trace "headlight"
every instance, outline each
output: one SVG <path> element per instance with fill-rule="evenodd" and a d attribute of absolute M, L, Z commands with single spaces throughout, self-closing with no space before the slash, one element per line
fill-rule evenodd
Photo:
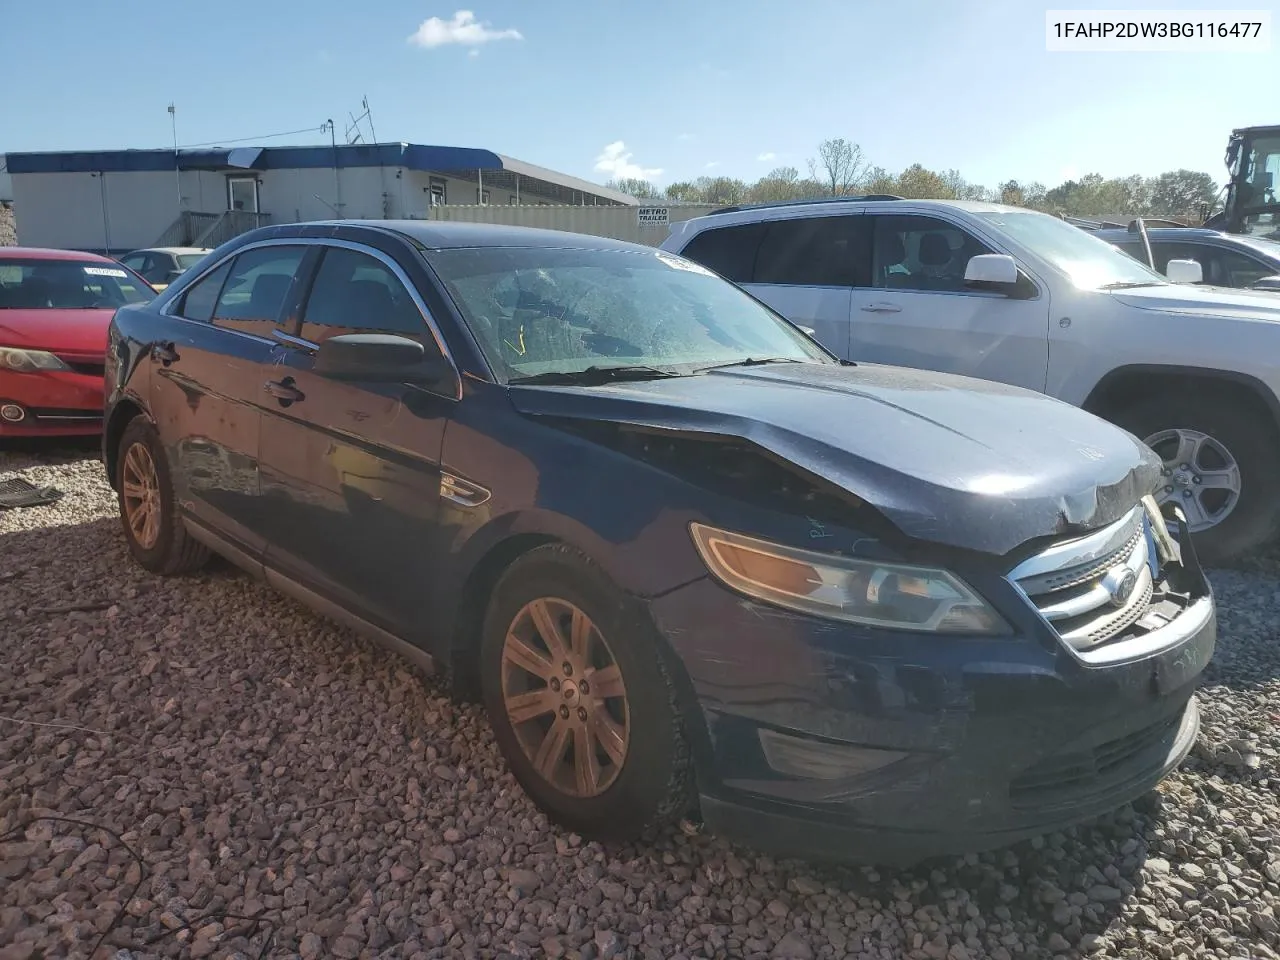
<path fill-rule="evenodd" d="M 35 372 L 43 370 L 63 370 L 70 369 L 61 360 L 49 352 L 0 347 L 0 368 L 18 372 Z"/>
<path fill-rule="evenodd" d="M 1011 632 L 1007 622 L 970 587 L 953 574 L 941 569 L 850 558 L 789 547 L 693 523 L 690 528 L 696 547 L 712 574 L 730 587 L 751 597 L 812 615 L 877 627 L 940 633 L 997 635 Z"/>

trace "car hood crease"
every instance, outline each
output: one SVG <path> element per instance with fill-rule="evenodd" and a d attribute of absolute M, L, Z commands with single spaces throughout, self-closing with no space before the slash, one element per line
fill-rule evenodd
<path fill-rule="evenodd" d="M 1083 533 L 1120 518 L 1158 483 L 1160 464 L 1155 454 L 1129 433 L 1076 408 L 1031 391 L 985 381 L 877 365 L 781 364 L 767 367 L 722 369 L 700 376 L 589 387 L 511 387 L 512 402 L 524 414 L 579 419 L 745 440 L 876 507 L 907 537 L 1000 555 L 1043 536 Z"/>

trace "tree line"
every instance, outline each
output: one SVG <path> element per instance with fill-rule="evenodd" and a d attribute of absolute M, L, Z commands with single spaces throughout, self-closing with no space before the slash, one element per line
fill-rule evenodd
<path fill-rule="evenodd" d="M 1154 177 L 1133 176 L 1110 178 L 1094 173 L 1048 188 L 1042 183 L 1010 180 L 991 188 L 966 181 L 957 170 L 933 171 L 917 163 L 896 174 L 867 162 L 859 145 L 840 137 L 820 143 L 816 156 L 808 160 L 806 177 L 794 166 L 778 166 L 752 184 L 738 178 L 706 176 L 670 184 L 663 191 L 647 180 L 627 178 L 610 181 L 609 186 L 641 199 L 679 203 L 724 205 L 775 202 L 830 196 L 883 194 L 915 199 L 955 199 L 999 202 L 1079 218 L 1151 216 L 1199 223 L 1216 205 L 1220 189 L 1211 174 L 1183 169 L 1166 172 Z"/>

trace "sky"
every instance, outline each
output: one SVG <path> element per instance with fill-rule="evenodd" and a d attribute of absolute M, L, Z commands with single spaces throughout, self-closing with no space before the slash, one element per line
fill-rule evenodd
<path fill-rule="evenodd" d="M 661 186 L 704 175 L 757 178 L 780 164 L 806 171 L 820 141 L 840 136 L 860 145 L 868 162 L 896 172 L 915 161 L 989 187 L 1010 178 L 1053 185 L 1084 173 L 1153 175 L 1185 166 L 1225 180 L 1222 153 L 1232 127 L 1280 122 L 1280 38 L 1269 53 L 1050 53 L 1045 50 L 1045 5 L 1018 0 L 645 0 L 454 0 L 448 4 L 418 0 L 273 0 L 245 6 L 123 0 L 4 4 L 6 93 L 0 100 L 0 152 L 173 147 L 169 102 L 173 101 L 179 146 L 243 141 L 261 145 L 328 143 L 323 121 L 334 118 L 339 141 L 367 96 L 377 140 L 480 147 L 594 181 L 620 176 L 645 177 Z M 1218 1 L 1239 8 L 1268 9 L 1280 31 L 1280 6 L 1273 0 Z M 1210 0 L 1186 3 L 1124 3 L 1127 9 L 1213 8 Z"/>

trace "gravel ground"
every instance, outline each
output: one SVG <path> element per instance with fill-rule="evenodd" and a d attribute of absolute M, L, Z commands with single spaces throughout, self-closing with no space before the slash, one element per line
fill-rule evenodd
<path fill-rule="evenodd" d="M 12 207 L 0 203 L 0 246 L 9 246 L 16 245 L 16 223 Z"/>
<path fill-rule="evenodd" d="M 997 958 L 1074 956 L 1267 958 L 1280 956 L 1280 814 L 1277 792 L 1280 565 L 1270 561 L 1212 575 L 1220 601 L 1222 642 L 1202 695 L 1204 732 L 1194 757 L 1156 792 L 1095 826 L 905 872 L 824 868 L 763 858 L 714 838 L 675 831 L 651 845 L 609 849 L 550 827 L 508 775 L 479 710 L 457 705 L 403 663 L 225 567 L 182 581 L 141 574 L 127 556 L 109 490 L 88 450 L 0 455 L 0 479 L 16 471 L 67 492 L 60 504 L 0 514 L 0 837 L 0 958 L 85 955 L 105 932 L 97 957 L 645 957 Z"/>

